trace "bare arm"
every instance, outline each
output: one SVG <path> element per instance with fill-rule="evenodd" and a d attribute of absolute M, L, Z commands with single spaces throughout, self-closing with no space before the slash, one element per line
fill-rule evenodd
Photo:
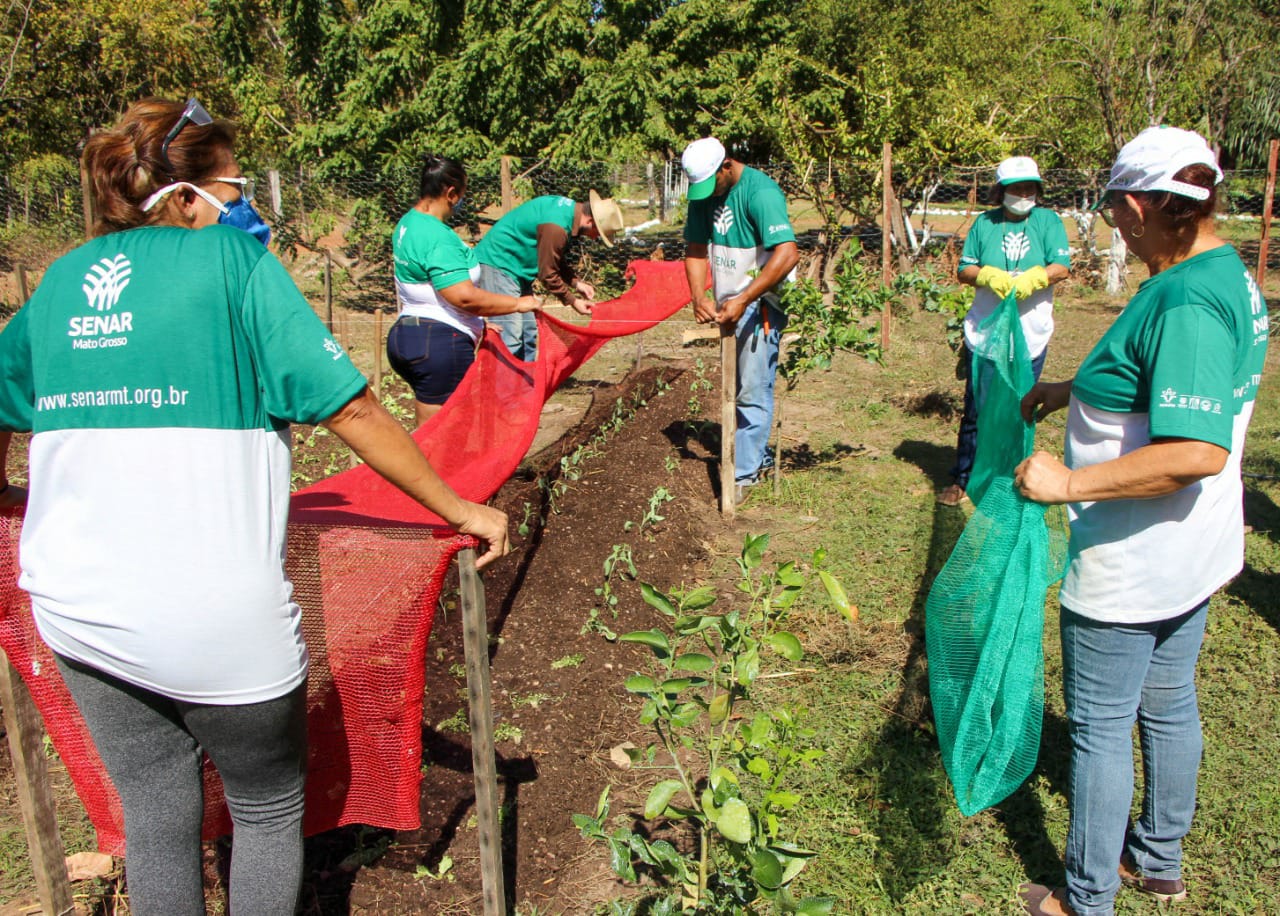
<path fill-rule="evenodd" d="M 463 500 L 436 473 L 409 435 L 366 388 L 322 424 L 340 438 L 376 472 L 462 533 L 471 535 L 482 541 L 484 549 L 476 564 L 481 568 L 508 551 L 507 519 L 505 514 L 493 508 Z"/>
<path fill-rule="evenodd" d="M 1169 438 L 1161 439 L 1114 459 L 1071 471 L 1056 458 L 1039 450 L 1015 469 L 1014 482 L 1024 496 L 1037 502 L 1051 504 L 1119 499 L 1144 499 L 1168 495 L 1222 471 L 1230 452 L 1220 446 L 1198 440 Z"/>
<path fill-rule="evenodd" d="M 1047 265 L 1046 270 L 1050 284 L 1055 284 L 1070 277 L 1070 272 L 1068 268 L 1060 264 L 1054 263 Z"/>
<path fill-rule="evenodd" d="M 979 265 L 971 265 L 960 271 L 958 275 L 958 280 L 963 284 L 977 287 L 977 278 L 981 269 Z"/>
<path fill-rule="evenodd" d="M 691 243 L 686 246 L 685 269 L 696 320 L 701 323 L 707 323 L 716 320 L 716 308 L 714 302 L 709 299 L 706 294 L 709 268 L 708 245 Z"/>
<path fill-rule="evenodd" d="M 1049 414 L 1068 405 L 1071 395 L 1073 380 L 1068 380 L 1061 382 L 1052 383 L 1046 382 L 1037 382 L 1023 398 L 1020 405 L 1022 417 L 1026 423 L 1042 419 Z"/>
<path fill-rule="evenodd" d="M 789 241 L 778 244 L 771 251 L 769 258 L 745 290 L 721 303 L 717 315 L 717 321 L 722 324 L 735 324 L 749 304 L 773 289 L 784 280 L 799 261 L 799 253 L 797 243 Z"/>
<path fill-rule="evenodd" d="M 526 312 L 538 310 L 541 306 L 537 297 L 531 296 L 516 297 L 485 291 L 476 286 L 469 279 L 439 290 L 440 295 L 451 305 L 480 316 L 502 315 L 517 312 Z"/>

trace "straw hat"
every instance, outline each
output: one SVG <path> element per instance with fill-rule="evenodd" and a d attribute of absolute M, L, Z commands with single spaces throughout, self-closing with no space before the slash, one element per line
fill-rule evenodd
<path fill-rule="evenodd" d="M 624 229 L 624 223 L 622 213 L 617 203 L 612 198 L 602 198 L 592 189 L 589 193 L 589 207 L 594 222 L 599 232 L 600 239 L 608 246 L 613 247 L 613 237 Z"/>

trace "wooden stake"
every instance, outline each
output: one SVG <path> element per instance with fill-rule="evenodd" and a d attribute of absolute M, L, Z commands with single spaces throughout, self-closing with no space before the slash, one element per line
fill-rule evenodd
<path fill-rule="evenodd" d="M 503 155 L 500 159 L 500 176 L 502 207 L 503 214 L 509 213 L 515 206 L 515 199 L 511 174 L 511 158 Z"/>
<path fill-rule="evenodd" d="M 894 197 L 892 186 L 892 145 L 886 142 L 883 147 L 882 178 L 883 182 L 882 195 L 882 284 L 887 287 L 892 283 L 891 244 L 891 231 Z M 889 350 L 891 315 L 891 305 L 887 300 L 883 309 L 881 328 L 881 346 L 883 354 Z"/>
<path fill-rule="evenodd" d="M 382 371 L 381 360 L 384 346 L 383 331 L 383 309 L 379 306 L 375 311 L 373 351 L 374 365 L 374 392 L 377 398 L 381 401 L 382 393 Z"/>
<path fill-rule="evenodd" d="M 502 840 L 498 814 L 499 808 L 490 688 L 489 650 L 484 589 L 475 567 L 476 557 L 474 548 L 459 552 L 460 594 L 476 801 L 485 916 L 504 916 L 506 909 L 502 855 Z"/>
<path fill-rule="evenodd" d="M 737 352 L 735 330 L 733 326 L 721 325 L 721 385 L 722 389 L 721 410 L 721 466 L 720 471 L 721 509 L 723 518 L 732 518 L 735 514 L 735 466 L 734 445 L 736 429 Z"/>
<path fill-rule="evenodd" d="M 333 311 L 332 278 L 332 259 L 330 251 L 326 248 L 324 266 L 324 297 L 326 309 L 326 323 L 331 335 L 334 334 L 335 329 Z"/>
<path fill-rule="evenodd" d="M 43 729 L 39 713 L 19 674 L 0 649 L 0 704 L 3 708 L 3 719 L 7 732 L 31 863 L 37 886 L 37 895 L 44 913 L 62 915 L 73 911 L 73 901 L 65 863 L 65 851 L 57 827 L 56 810 L 43 751 Z"/>
<path fill-rule="evenodd" d="M 1265 186 L 1264 203 L 1262 218 L 1262 231 L 1260 241 L 1258 264 L 1256 272 L 1256 279 L 1258 287 L 1262 289 L 1265 281 L 1271 222 L 1276 180 L 1278 152 L 1280 154 L 1280 140 L 1272 140 L 1270 144 L 1267 181 Z"/>
<path fill-rule="evenodd" d="M 20 264 L 15 267 L 16 273 L 16 277 L 19 288 L 20 298 L 20 303 L 24 304 L 29 300 L 30 295 L 25 267 Z"/>
<path fill-rule="evenodd" d="M 89 239 L 93 237 L 96 215 L 90 180 L 86 172 L 82 168 L 81 173 L 82 207 L 84 223 L 85 238 Z"/>

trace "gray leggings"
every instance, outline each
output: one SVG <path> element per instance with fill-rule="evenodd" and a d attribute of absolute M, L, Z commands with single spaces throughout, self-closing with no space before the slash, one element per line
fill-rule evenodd
<path fill-rule="evenodd" d="M 58 665 L 122 801 L 126 836 L 126 870 L 131 911 L 139 916 L 202 916 L 205 912 L 201 862 L 201 828 L 203 813 L 201 754 L 206 751 L 222 778 L 234 827 L 230 889 L 231 916 L 291 916 L 295 910 L 302 875 L 302 824 L 305 757 L 305 685 L 271 701 L 237 706 L 202 705 L 173 700 L 125 682 L 86 665 L 59 656 Z"/>

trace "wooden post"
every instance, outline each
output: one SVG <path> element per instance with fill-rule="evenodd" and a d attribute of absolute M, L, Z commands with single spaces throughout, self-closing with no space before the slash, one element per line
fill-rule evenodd
<path fill-rule="evenodd" d="M 460 594 L 467 685 L 483 891 L 483 911 L 486 916 L 502 916 L 506 912 L 497 780 L 490 688 L 489 650 L 484 589 L 475 567 L 476 557 L 474 548 L 459 552 Z"/>
<path fill-rule="evenodd" d="M 87 174 L 82 168 L 81 173 L 82 207 L 86 239 L 92 238 L 96 219 L 96 215 L 90 182 Z"/>
<path fill-rule="evenodd" d="M 278 170 L 272 169 L 267 172 L 270 201 L 273 213 L 278 217 L 282 215 L 282 207 L 280 177 Z"/>
<path fill-rule="evenodd" d="M 331 252 L 326 248 L 324 267 L 324 296 L 326 311 L 326 323 L 331 335 L 335 332 L 333 309 L 332 282 L 332 261 Z"/>
<path fill-rule="evenodd" d="M 0 705 L 9 742 L 17 789 L 28 845 L 28 852 L 37 887 L 37 895 L 44 913 L 60 916 L 73 911 L 73 900 L 65 863 L 65 851 L 57 827 L 56 811 L 43 752 L 43 730 L 40 717 L 28 689 L 0 649 Z"/>
<path fill-rule="evenodd" d="M 781 485 L 782 441 L 782 431 L 783 425 L 782 418 L 784 400 L 777 397 L 775 387 L 775 425 L 776 437 L 774 451 L 774 464 L 772 470 L 772 490 L 774 497 L 780 496 Z M 782 361 L 782 353 L 780 352 L 778 361 Z"/>
<path fill-rule="evenodd" d="M 892 186 L 892 145 L 887 142 L 883 144 L 882 161 L 882 284 L 887 287 L 892 283 L 891 247 L 892 243 L 891 232 L 894 196 Z M 887 352 L 889 347 L 891 315 L 891 305 L 887 300 L 883 310 L 881 325 L 881 344 L 882 352 Z"/>
<path fill-rule="evenodd" d="M 502 208 L 503 214 L 509 213 L 515 207 L 515 199 L 511 174 L 511 157 L 503 155 L 500 159 L 500 173 Z"/>
<path fill-rule="evenodd" d="M 373 348 L 374 370 L 374 393 L 380 401 L 382 394 L 382 371 L 381 360 L 383 349 L 383 309 L 379 306 L 375 311 Z"/>
<path fill-rule="evenodd" d="M 30 299 L 30 294 L 25 267 L 20 264 L 15 266 L 16 277 L 19 289 L 20 299 L 20 304 L 24 304 Z"/>
<path fill-rule="evenodd" d="M 736 426 L 737 356 L 735 328 L 731 326 L 721 325 L 721 384 L 722 388 L 721 409 L 721 465 L 720 470 L 721 510 L 723 518 L 732 518 L 735 514 L 735 459 L 734 446 Z"/>
<path fill-rule="evenodd" d="M 1278 152 L 1280 152 L 1280 140 L 1271 140 L 1268 164 L 1268 175 L 1265 189 L 1258 263 L 1256 274 L 1257 286 L 1262 289 L 1265 281 L 1271 222 L 1276 180 Z"/>

